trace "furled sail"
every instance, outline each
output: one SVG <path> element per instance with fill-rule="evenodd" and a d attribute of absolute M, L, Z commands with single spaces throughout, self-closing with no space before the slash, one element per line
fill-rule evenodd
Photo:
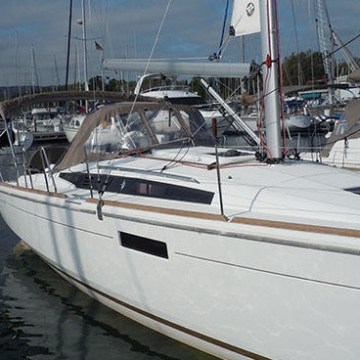
<path fill-rule="evenodd" d="M 234 0 L 232 16 L 230 30 L 231 35 L 240 36 L 260 32 L 260 15 L 259 0 L 250 0 L 252 1 L 244 0 Z"/>
<path fill-rule="evenodd" d="M 134 59 L 123 60 L 119 59 L 103 59 L 103 68 L 109 70 L 113 70 L 132 71 L 146 73 L 159 73 L 177 75 L 207 76 L 211 76 L 240 78 L 249 75 L 250 64 L 228 63 L 201 63 L 173 61 L 150 61 L 152 62 L 141 61 Z"/>

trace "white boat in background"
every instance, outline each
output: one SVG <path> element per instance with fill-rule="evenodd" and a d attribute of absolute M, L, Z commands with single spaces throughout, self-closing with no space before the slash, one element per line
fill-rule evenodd
<path fill-rule="evenodd" d="M 159 100 L 166 100 L 172 103 L 186 105 L 203 105 L 205 101 L 202 97 L 195 93 L 190 91 L 189 87 L 181 85 L 174 84 L 175 80 L 173 77 L 164 75 L 163 73 L 159 74 L 147 74 L 140 76 L 137 82 L 136 86 L 134 90 L 134 94 L 150 101 L 154 99 Z M 155 87 L 143 88 L 143 85 L 145 81 L 150 82 L 157 81 L 161 83 L 161 85 Z"/>
<path fill-rule="evenodd" d="M 294 97 L 289 98 L 284 98 L 284 120 L 281 125 L 283 126 L 286 133 L 290 137 L 295 136 L 299 133 L 308 133 L 315 124 L 314 119 L 308 114 L 306 109 L 305 102 L 301 99 Z M 261 112 L 258 106 L 251 105 L 247 112 L 241 115 L 241 117 L 249 126 L 253 131 L 258 131 L 264 124 L 259 124 L 259 120 L 261 116 Z"/>
<path fill-rule="evenodd" d="M 25 151 L 29 150 L 32 145 L 33 141 L 33 136 L 31 132 L 25 129 L 14 124 L 13 125 L 12 121 L 7 132 L 4 122 L 2 127 L 0 124 L 0 155 L 7 154 L 11 154 L 12 150 L 10 144 L 11 143 L 15 152 L 17 153 L 21 153 Z"/>
<path fill-rule="evenodd" d="M 31 110 L 32 120 L 32 128 L 34 132 L 49 131 L 58 132 L 62 131 L 62 127 L 63 119 L 60 113 L 58 108 L 34 108 Z"/>
<path fill-rule="evenodd" d="M 173 104 L 191 105 L 197 108 L 205 119 L 206 124 L 216 132 L 216 136 L 221 136 L 225 130 L 229 128 L 233 119 L 229 115 L 225 115 L 224 111 L 221 111 L 221 107 L 217 102 L 208 103 L 199 95 L 190 91 L 188 87 L 173 84 L 174 80 L 170 76 L 166 76 L 163 74 L 146 74 L 139 77 L 137 84 L 134 91 L 134 94 L 146 99 L 162 101 L 167 101 Z M 143 89 L 142 87 L 145 80 L 150 81 L 154 79 L 170 80 L 173 82 L 169 85 L 165 85 Z"/>
<path fill-rule="evenodd" d="M 264 65 L 264 72 L 268 73 L 265 102 L 266 141 L 252 151 L 217 148 L 200 112 L 193 107 L 165 103 L 126 103 L 107 105 L 87 117 L 60 163 L 53 164 L 48 160 L 42 173 L 24 175 L 12 182 L 0 182 L 0 212 L 10 228 L 57 272 L 87 294 L 117 311 L 155 330 L 223 359 L 359 360 L 360 356 L 360 310 L 357 305 L 360 301 L 360 174 L 319 164 L 285 159 L 281 146 L 280 95 L 278 89 L 276 0 L 260 1 L 263 30 L 263 58 L 274 57 Z"/>
<path fill-rule="evenodd" d="M 26 156 L 26 152 L 31 148 L 33 141 L 33 137 L 32 133 L 18 126 L 12 121 L 8 122 L 3 120 L 0 124 L 0 181 L 4 181 L 5 178 L 2 172 L 6 173 L 6 179 L 13 179 L 19 176 L 19 168 L 24 165 L 24 163 Z"/>
<path fill-rule="evenodd" d="M 66 139 L 63 129 L 63 124 L 65 119 L 59 107 L 47 108 L 49 107 L 43 107 L 39 108 L 33 108 L 31 111 L 31 122 L 27 128 L 33 133 L 34 142 L 42 142 L 57 141 L 61 141 Z"/>
<path fill-rule="evenodd" d="M 360 170 L 360 99 L 354 99 L 347 105 L 344 111 L 344 117 L 335 121 L 334 124 L 333 129 L 328 135 L 325 141 L 318 146 L 314 146 L 311 152 L 308 148 L 299 149 L 300 155 L 303 160 L 315 160 L 324 164 L 344 168 Z"/>
<path fill-rule="evenodd" d="M 13 128 L 14 134 L 15 134 L 15 138 L 14 145 L 23 149 L 23 151 L 26 151 L 30 149 L 33 143 L 34 138 L 32 133 L 30 131 L 19 129 Z"/>
<path fill-rule="evenodd" d="M 70 144 L 76 135 L 79 129 L 86 117 L 86 114 L 77 114 L 73 116 L 72 116 L 69 122 L 64 124 L 63 127 L 64 132 L 67 139 Z"/>
<path fill-rule="evenodd" d="M 285 130 L 290 134 L 295 135 L 299 133 L 307 132 L 310 127 L 314 125 L 314 120 L 307 112 L 305 101 L 303 99 L 296 97 L 288 97 L 284 99 Z"/>

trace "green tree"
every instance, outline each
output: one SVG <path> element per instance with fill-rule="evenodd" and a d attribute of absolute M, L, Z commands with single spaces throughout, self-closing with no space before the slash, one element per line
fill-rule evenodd
<path fill-rule="evenodd" d="M 325 74 L 323 64 L 322 57 L 321 53 L 309 50 L 306 52 L 302 52 L 298 54 L 293 53 L 289 56 L 285 58 L 282 64 L 284 85 L 300 85 L 316 83 L 322 82 L 326 82 Z"/>

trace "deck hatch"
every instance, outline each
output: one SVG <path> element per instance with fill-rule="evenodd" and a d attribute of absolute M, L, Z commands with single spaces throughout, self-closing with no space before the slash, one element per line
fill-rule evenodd
<path fill-rule="evenodd" d="M 166 243 L 160 241 L 154 240 L 124 232 L 119 232 L 120 243 L 124 247 L 156 256 L 168 259 L 168 254 L 167 247 Z"/>

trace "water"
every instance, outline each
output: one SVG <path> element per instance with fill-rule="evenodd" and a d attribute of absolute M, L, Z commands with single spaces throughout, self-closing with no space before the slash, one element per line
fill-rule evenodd
<path fill-rule="evenodd" d="M 65 281 L 50 268 L 15 235 L 6 225 L 0 215 L 0 360 L 11 360 L 30 359 L 37 360 L 64 359 L 95 360 L 148 360 L 210 360 L 215 358 L 161 335 L 126 318 L 90 298 Z"/>
<path fill-rule="evenodd" d="M 61 278 L 21 241 L 11 231 L 0 217 L 0 320 L 0 359 L 8 360 L 27 359 L 41 360 L 54 359 L 102 359 L 106 360 L 119 359 L 139 360 L 152 359 L 173 360 L 178 359 L 195 360 L 216 359 L 146 328 L 116 313 L 87 296 Z"/>

